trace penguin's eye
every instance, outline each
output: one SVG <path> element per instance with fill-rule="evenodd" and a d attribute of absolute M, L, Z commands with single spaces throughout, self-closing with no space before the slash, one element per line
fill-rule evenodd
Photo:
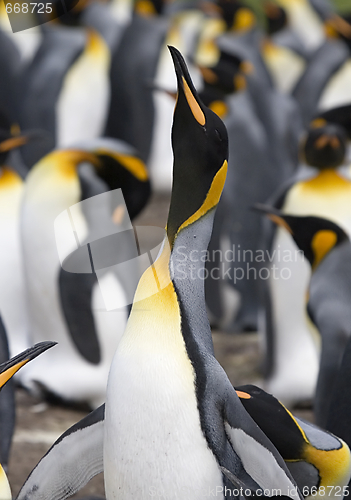
<path fill-rule="evenodd" d="M 223 139 L 222 138 L 222 137 L 220 133 L 217 129 L 215 129 L 215 133 L 217 138 L 221 143 Z"/>

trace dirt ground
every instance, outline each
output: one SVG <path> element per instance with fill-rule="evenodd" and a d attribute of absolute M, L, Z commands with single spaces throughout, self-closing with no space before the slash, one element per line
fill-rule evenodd
<path fill-rule="evenodd" d="M 17 389 L 16 397 L 17 407 L 17 420 L 9 466 L 9 478 L 14 498 L 29 473 L 58 437 L 68 428 L 87 414 L 84 410 L 70 407 L 66 407 L 41 401 L 28 394 L 22 389 Z M 247 383 L 255 383 L 259 377 L 258 367 L 260 362 L 258 336 L 257 334 L 230 335 L 216 330 L 213 335 L 216 356 L 228 374 L 231 381 L 235 386 Z M 156 195 L 145 211 L 133 224 L 138 225 L 155 225 L 164 228 L 170 199 L 166 196 Z M 104 497 L 104 489 L 102 473 L 93 479 L 90 483 L 73 498 L 80 498 L 84 496 Z M 305 418 L 311 419 L 311 412 L 304 410 L 297 413 Z"/>

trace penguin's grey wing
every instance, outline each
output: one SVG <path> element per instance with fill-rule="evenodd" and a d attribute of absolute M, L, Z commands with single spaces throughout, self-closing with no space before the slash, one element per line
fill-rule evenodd
<path fill-rule="evenodd" d="M 338 375 L 343 356 L 348 340 L 351 336 L 351 311 L 349 305 L 351 301 L 351 246 L 349 241 L 345 241 L 330 252 L 316 269 L 311 278 L 309 293 L 308 313 L 320 333 L 322 342 L 322 349 L 320 361 L 320 367 L 314 403 L 316 422 L 319 426 L 325 428 L 330 411 L 335 411 L 331 405 L 332 398 L 337 386 Z"/>
<path fill-rule="evenodd" d="M 331 400 L 328 418 L 327 419 L 326 429 L 336 435 L 341 437 L 348 445 L 351 450 L 351 427 L 350 423 L 351 407 L 350 375 L 351 369 L 351 338 L 350 338 L 345 349 L 341 365 L 339 370 Z"/>
<path fill-rule="evenodd" d="M 153 91 L 146 83 L 154 80 L 160 53 L 168 27 L 168 21 L 161 19 L 142 18 L 141 16 L 135 16 L 123 34 L 117 50 L 112 56 L 110 76 L 111 76 L 111 88 L 116 90 L 112 92 L 109 114 L 105 135 L 121 139 L 134 146 L 138 151 L 143 161 L 147 161 L 149 157 L 152 139 L 154 119 Z"/>
<path fill-rule="evenodd" d="M 224 423 L 226 433 L 233 449 L 240 459 L 246 472 L 263 490 L 268 489 L 274 496 L 274 491 L 280 490 L 276 495 L 285 495 L 292 498 L 302 498 L 295 482 L 287 468 L 283 459 L 271 442 L 246 411 L 242 405 L 233 388 L 227 395 L 224 407 Z M 241 406 L 237 404 L 239 402 Z"/>
<path fill-rule="evenodd" d="M 19 493 L 17 500 L 64 500 L 78 491 L 95 475 L 103 471 L 103 446 L 105 405 L 102 405 L 65 432 L 54 444 L 33 470 L 27 479 Z"/>
<path fill-rule="evenodd" d="M 298 82 L 293 92 L 293 96 L 299 104 L 302 115 L 303 122 L 306 127 L 318 110 L 318 104 L 323 91 L 329 80 L 349 57 L 349 52 L 346 45 L 336 40 L 332 41 L 327 40 L 315 53 L 311 59 L 304 73 Z"/>

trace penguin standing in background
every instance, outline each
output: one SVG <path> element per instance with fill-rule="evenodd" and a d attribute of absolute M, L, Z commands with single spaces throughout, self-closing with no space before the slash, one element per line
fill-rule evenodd
<path fill-rule="evenodd" d="M 329 413 L 326 424 L 326 429 L 331 432 L 341 437 L 350 447 L 351 445 L 351 434 L 350 417 L 351 413 L 350 380 L 351 352 L 351 338 L 349 338 L 343 356 L 339 371 L 335 381 L 335 387 L 331 397 Z"/>
<path fill-rule="evenodd" d="M 174 45 L 191 55 L 191 44 L 186 36 L 182 32 L 183 20 L 177 17 L 155 16 L 144 17 L 136 13 L 131 22 L 125 29 L 111 63 L 111 87 L 118 90 L 112 94 L 105 135 L 121 139 L 135 147 L 140 153 L 142 159 L 148 165 L 152 186 L 157 190 L 170 192 L 172 184 L 172 154 L 170 132 L 173 116 L 174 100 L 172 96 L 176 88 L 176 82 L 172 66 L 169 59 L 167 45 Z M 201 80 L 195 69 L 194 74 Z"/>
<path fill-rule="evenodd" d="M 223 250 L 230 250 L 232 257 L 228 265 L 228 272 L 223 292 L 229 299 L 234 293 L 239 300 L 239 306 L 233 314 L 233 298 L 229 309 L 224 303 L 224 315 L 218 319 L 231 332 L 258 331 L 258 313 L 260 301 L 259 273 L 259 264 L 254 258 L 256 250 L 260 250 L 261 219 L 250 211 L 250 207 L 259 200 L 264 201 L 284 182 L 294 174 L 298 164 L 298 140 L 301 129 L 301 125 L 297 108 L 291 97 L 282 94 L 273 88 L 268 78 L 262 78 L 263 74 L 259 64 L 259 72 L 253 62 L 261 57 L 257 47 L 252 43 L 249 47 L 256 55 L 249 58 L 251 65 L 244 64 L 240 77 L 242 89 L 226 99 L 227 113 L 224 119 L 229 135 L 229 153 L 228 176 L 219 209 L 224 205 L 225 219 L 223 226 L 222 238 L 227 240 Z M 238 45 L 238 41 L 224 35 L 218 42 L 221 50 L 241 58 L 246 51 Z M 243 261 L 242 255 L 247 255 L 248 261 Z M 241 42 L 247 41 L 246 35 Z M 246 182 L 250 175 L 250 183 Z M 248 267 L 253 271 L 247 272 Z"/>
<path fill-rule="evenodd" d="M 273 396 L 259 388 L 251 385 L 235 387 L 236 391 L 245 409 L 278 450 L 295 480 L 300 490 L 305 498 L 323 498 L 327 495 L 336 500 L 346 492 L 351 475 L 351 460 L 349 447 L 343 440 L 319 428 L 312 424 L 294 416 L 289 410 Z"/>
<path fill-rule="evenodd" d="M 56 25 L 45 26 L 42 42 L 35 56 L 22 75 L 21 97 L 19 102 L 21 128 L 39 128 L 45 130 L 50 134 L 51 140 L 41 146 L 28 144 L 22 151 L 24 162 L 30 167 L 55 147 L 67 147 L 79 141 L 93 139 L 102 135 L 105 127 L 110 97 L 109 71 L 110 67 L 110 51 L 104 39 L 93 29 L 78 28 Z"/>
<path fill-rule="evenodd" d="M 271 75 L 275 87 L 284 93 L 291 93 L 297 82 L 303 73 L 306 67 L 306 60 L 308 57 L 308 52 L 291 25 L 286 10 L 275 3 L 267 1 L 264 4 L 264 9 L 267 35 L 264 39 L 262 45 L 262 57 Z"/>
<path fill-rule="evenodd" d="M 0 252 L 0 311 L 8 336 L 9 347 L 11 356 L 27 348 L 30 344 L 28 335 L 23 260 L 20 236 L 20 210 L 24 187 L 23 177 L 26 173 L 26 169 L 18 160 L 18 148 L 21 148 L 40 135 L 34 132 L 20 133 L 11 125 L 11 121 L 7 114 L 0 110 L 0 235 L 1 239 Z"/>
<path fill-rule="evenodd" d="M 113 311 L 106 311 L 104 289 L 112 303 L 127 304 L 126 292 L 130 298 L 134 290 L 129 289 L 134 271 L 130 271 L 129 282 L 108 267 L 118 263 L 118 258 L 99 267 L 95 261 L 94 269 L 99 279 L 98 285 L 89 262 L 88 242 L 93 253 L 93 240 L 107 237 L 123 230 L 123 207 L 106 205 L 105 198 L 92 198 L 92 206 L 82 199 L 113 189 L 122 188 L 130 216 L 134 216 L 145 206 L 150 190 L 146 168 L 142 161 L 135 156 L 134 150 L 112 140 L 101 139 L 88 142 L 88 147 L 69 150 L 56 150 L 42 159 L 32 170 L 28 176 L 23 200 L 21 225 L 25 265 L 29 323 L 31 338 L 34 342 L 48 337 L 59 342 L 58 350 L 36 367 L 30 367 L 22 374 L 21 383 L 32 390 L 41 390 L 67 401 L 86 402 L 93 408 L 104 401 L 107 376 L 114 350 L 124 330 L 128 312 L 125 306 Z M 124 249 L 124 261 L 134 258 L 135 244 Z M 120 238 L 116 234 L 117 248 L 118 254 Z M 84 162 L 89 164 L 84 168 L 78 166 Z M 74 238 L 73 227 L 79 243 Z M 100 267 L 108 269 L 99 271 Z"/>
<path fill-rule="evenodd" d="M 323 22 L 309 0 L 277 0 L 277 4 L 285 9 L 287 13 L 289 21 L 293 30 L 295 31 L 306 47 L 311 52 L 319 47 L 323 42 L 325 38 L 323 27 Z"/>
<path fill-rule="evenodd" d="M 336 385 L 336 379 L 346 344 L 351 335 L 351 315 L 349 306 L 351 299 L 351 244 L 348 236 L 338 225 L 326 219 L 314 217 L 302 217 L 287 215 L 268 207 L 261 208 L 278 224 L 282 225 L 291 235 L 311 266 L 312 272 L 308 293 L 307 312 L 313 324 L 312 333 L 316 331 L 320 335 L 321 351 L 318 380 L 315 397 L 314 406 L 317 424 L 325 428 L 328 416 L 331 410 L 330 402 Z"/>
<path fill-rule="evenodd" d="M 174 152 L 174 179 L 167 231 L 162 250 L 153 265 L 143 275 L 139 283 L 125 333 L 117 349 L 109 377 L 105 419 L 103 406 L 66 432 L 55 444 L 34 470 L 23 487 L 18 498 L 23 500 L 30 491 L 32 500 L 54 494 L 57 500 L 64 498 L 81 487 L 95 474 L 104 470 L 106 499 L 130 498 L 131 494 L 145 498 L 153 492 L 166 498 L 201 499 L 215 490 L 220 499 L 233 496 L 233 485 L 227 478 L 227 471 L 235 476 L 251 491 L 276 488 L 290 498 L 301 498 L 295 483 L 275 448 L 246 412 L 225 373 L 214 357 L 211 333 L 206 313 L 202 275 L 205 264 L 199 259 L 195 262 L 190 256 L 207 249 L 214 215 L 225 181 L 228 144 L 226 130 L 220 119 L 201 103 L 190 78 L 183 58 L 175 48 L 171 47 L 178 83 L 178 95 L 172 132 Z"/>
<path fill-rule="evenodd" d="M 21 65 L 19 52 L 14 44 L 4 32 L 0 28 L 0 105 L 0 109 L 4 111 L 9 118 L 10 122 L 15 123 L 18 121 L 17 96 L 17 91 L 19 83 L 18 81 Z M 0 9 L 1 9 L 3 4 L 1 4 Z"/>
<path fill-rule="evenodd" d="M 325 28 L 328 35 L 325 41 L 312 56 L 304 72 L 293 91 L 293 95 L 299 104 L 305 127 L 317 115 L 323 112 L 342 105 L 349 104 L 351 100 L 351 96 L 349 88 L 349 83 L 351 76 L 350 48 L 351 44 L 351 25 L 345 20 L 331 12 L 325 19 Z"/>
<path fill-rule="evenodd" d="M 300 401 L 309 400 L 313 397 L 318 373 L 318 355 L 306 321 L 305 298 L 311 273 L 309 265 L 304 259 L 292 238 L 281 227 L 272 235 L 272 226 L 266 226 L 267 232 L 266 236 L 268 257 L 264 265 L 275 270 L 266 281 L 260 283 L 265 308 L 263 312 L 264 322 L 262 326 L 265 349 L 265 389 L 284 403 L 290 406 Z M 319 169 L 316 174 L 309 174 L 302 179 L 294 179 L 280 189 L 276 195 L 269 200 L 269 204 L 285 213 L 301 216 L 308 215 L 327 218 L 340 225 L 350 234 L 351 230 L 351 182 L 337 172 L 337 167 L 344 162 L 346 147 L 346 132 L 339 125 L 316 119 L 312 124 L 302 145 L 302 152 L 306 163 Z"/>

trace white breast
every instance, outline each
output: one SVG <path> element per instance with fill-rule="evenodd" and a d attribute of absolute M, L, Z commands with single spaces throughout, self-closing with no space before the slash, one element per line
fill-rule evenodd
<path fill-rule="evenodd" d="M 165 290 L 134 304 L 125 333 L 116 351 L 109 377 L 106 405 L 104 456 L 105 486 L 108 500 L 116 499 L 121 500 L 136 497 L 144 499 L 151 497 L 190 500 L 203 499 L 211 489 L 222 488 L 222 476 L 215 458 L 208 446 L 201 429 L 194 384 L 194 372 L 186 351 L 180 328 L 179 307 L 171 284 Z"/>

